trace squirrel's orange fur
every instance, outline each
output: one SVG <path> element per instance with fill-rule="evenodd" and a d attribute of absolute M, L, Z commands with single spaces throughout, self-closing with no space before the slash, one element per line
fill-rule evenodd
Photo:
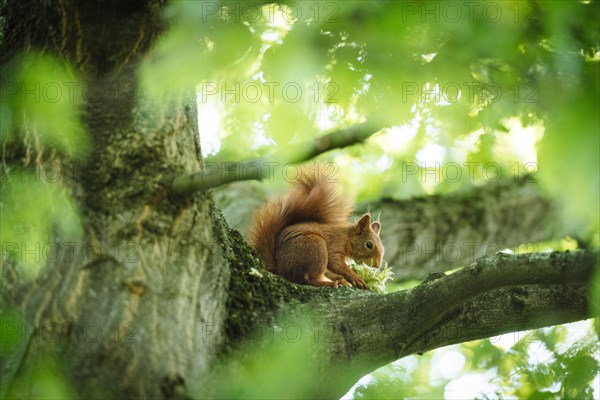
<path fill-rule="evenodd" d="M 292 188 L 284 197 L 271 200 L 255 214 L 249 233 L 250 243 L 261 258 L 268 270 L 296 283 L 324 286 L 352 285 L 365 288 L 364 280 L 348 267 L 345 261 L 346 257 L 378 267 L 382 261 L 384 249 L 379 236 L 381 226 L 379 222 L 371 222 L 370 214 L 366 214 L 355 224 L 348 221 L 352 208 L 351 202 L 337 195 L 332 178 L 325 175 L 317 169 L 316 173 L 303 170 Z"/>

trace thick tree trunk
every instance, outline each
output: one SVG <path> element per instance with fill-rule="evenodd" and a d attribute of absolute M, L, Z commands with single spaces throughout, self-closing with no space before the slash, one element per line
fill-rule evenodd
<path fill-rule="evenodd" d="M 62 169 L 74 171 L 74 176 L 65 177 L 80 207 L 85 235 L 80 243 L 67 244 L 58 236 L 52 241 L 63 249 L 61 257 L 49 264 L 34 282 L 28 282 L 16 272 L 19 266 L 2 264 L 2 290 L 3 308 L 12 304 L 17 306 L 26 322 L 23 339 L 3 366 L 3 378 L 25 373 L 52 356 L 67 370 L 76 390 L 86 397 L 109 398 L 146 398 L 169 397 L 181 386 L 200 382 L 214 360 L 221 341 L 224 319 L 229 270 L 223 254 L 226 235 L 209 193 L 198 194 L 184 201 L 171 201 L 161 190 L 159 182 L 166 174 L 194 172 L 201 169 L 196 116 L 195 94 L 163 105 L 150 103 L 137 93 L 137 62 L 162 29 L 160 1 L 115 3 L 100 6 L 94 2 L 68 2 L 40 1 L 26 6 L 14 1 L 8 8 L 3 55 L 36 49 L 66 58 L 83 74 L 87 97 L 83 116 L 94 147 L 88 164 Z M 5 153 L 3 163 L 42 169 L 47 162 L 69 162 L 38 148 L 37 157 L 22 157 L 19 149 Z M 31 132 L 22 132 L 24 138 L 36 138 Z"/>

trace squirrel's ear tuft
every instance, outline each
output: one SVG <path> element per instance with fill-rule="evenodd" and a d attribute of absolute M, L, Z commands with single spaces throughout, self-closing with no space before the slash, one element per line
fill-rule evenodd
<path fill-rule="evenodd" d="M 366 214 L 361 217 L 356 226 L 356 234 L 358 235 L 362 234 L 365 229 L 371 224 L 371 218 L 369 214 Z"/>
<path fill-rule="evenodd" d="M 371 224 L 371 228 L 376 235 L 378 236 L 380 235 L 381 225 L 379 221 L 376 221 Z"/>

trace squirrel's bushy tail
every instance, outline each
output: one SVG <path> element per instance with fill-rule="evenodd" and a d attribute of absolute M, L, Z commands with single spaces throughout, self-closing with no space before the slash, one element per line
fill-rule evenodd
<path fill-rule="evenodd" d="M 291 191 L 282 198 L 273 199 L 261 207 L 255 214 L 249 232 L 250 243 L 270 271 L 275 268 L 276 262 L 276 249 L 277 237 L 282 230 L 291 225 L 302 222 L 314 222 L 333 225 L 346 223 L 352 210 L 352 202 L 336 195 L 335 184 L 335 178 L 323 173 L 322 167 L 312 171 L 302 169 Z"/>

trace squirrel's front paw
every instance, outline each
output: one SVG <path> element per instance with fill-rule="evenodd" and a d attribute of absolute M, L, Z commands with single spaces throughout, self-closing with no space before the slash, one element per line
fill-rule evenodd
<path fill-rule="evenodd" d="M 352 287 L 352 286 L 346 279 L 342 278 L 341 278 L 336 281 L 341 285 L 347 287 Z"/>
<path fill-rule="evenodd" d="M 357 287 L 362 289 L 366 289 L 367 288 L 363 278 L 358 275 L 359 274 L 354 273 L 348 277 L 347 278 L 350 283 L 351 283 L 353 287 Z"/>

